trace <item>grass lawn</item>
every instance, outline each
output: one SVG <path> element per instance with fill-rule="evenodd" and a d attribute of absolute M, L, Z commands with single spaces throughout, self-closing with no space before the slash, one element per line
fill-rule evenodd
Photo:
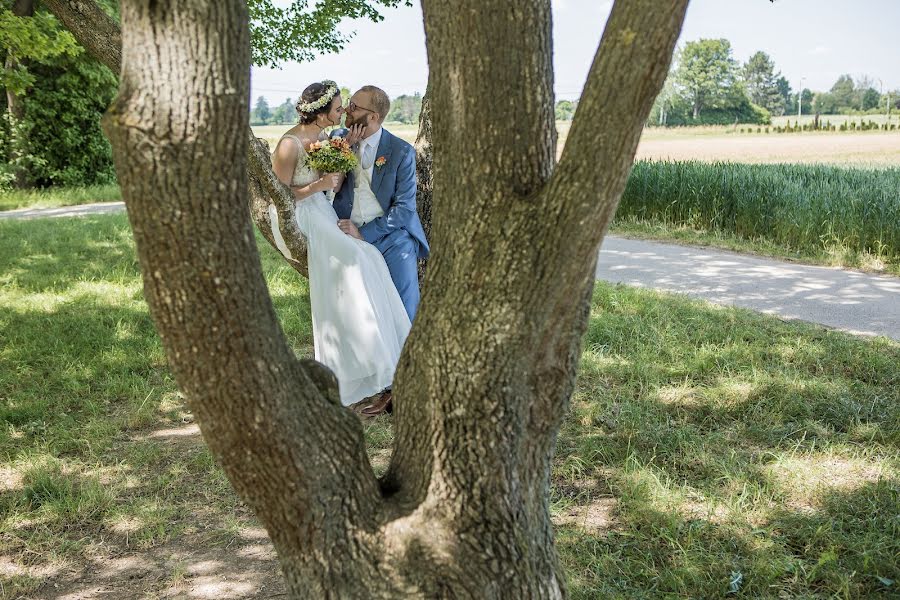
<path fill-rule="evenodd" d="M 730 592 L 744 598 L 851 598 L 896 596 L 900 581 L 900 344 L 883 339 L 861 339 L 817 327 L 635 289 L 601 284 L 596 287 L 577 388 L 559 440 L 552 478 L 551 500 L 559 548 L 573 598 L 719 598 Z M 86 597 L 96 589 L 118 598 L 271 598 L 284 592 L 266 534 L 240 502 L 201 441 L 189 410 L 176 390 L 143 300 L 131 236 L 124 214 L 73 220 L 0 222 L 0 486 L 0 599 Z M 312 353 L 307 285 L 262 241 L 263 263 L 275 305 L 291 344 L 301 356 Z M 391 450 L 390 417 L 366 426 L 372 462 L 383 470 Z"/>

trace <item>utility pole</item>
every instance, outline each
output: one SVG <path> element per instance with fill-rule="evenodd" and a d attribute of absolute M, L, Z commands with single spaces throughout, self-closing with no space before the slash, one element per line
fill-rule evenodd
<path fill-rule="evenodd" d="M 799 123 L 799 119 L 802 115 L 802 103 L 803 83 L 806 77 L 801 77 L 799 90 L 798 93 L 798 125 Z"/>

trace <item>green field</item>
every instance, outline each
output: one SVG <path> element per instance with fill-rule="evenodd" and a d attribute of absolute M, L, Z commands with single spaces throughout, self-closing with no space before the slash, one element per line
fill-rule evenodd
<path fill-rule="evenodd" d="M 648 128 L 644 130 L 635 158 L 653 160 L 699 160 L 710 162 L 725 160 L 732 162 L 765 163 L 817 163 L 862 166 L 900 166 L 900 132 L 807 132 L 786 134 L 756 133 L 757 126 L 748 127 L 744 134 L 732 126 L 701 126 L 703 127 Z M 257 136 L 267 141 L 272 149 L 289 126 L 265 126 L 252 128 Z M 418 126 L 388 123 L 384 127 L 411 143 L 415 142 Z M 571 121 L 557 121 L 558 141 L 558 153 L 563 150 Z"/>
<path fill-rule="evenodd" d="M 616 214 L 617 223 L 635 221 L 732 235 L 744 240 L 766 242 L 781 248 L 785 256 L 808 257 L 820 263 L 832 256 L 839 265 L 876 266 L 900 274 L 900 168 L 869 170 L 807 165 L 749 165 L 722 163 L 639 161 L 635 165 Z"/>
<path fill-rule="evenodd" d="M 732 586 L 745 598 L 840 598 L 891 597 L 900 581 L 900 520 L 900 344 L 884 339 L 860 339 L 814 326 L 625 287 L 597 285 L 576 390 L 560 436 L 552 474 L 551 502 L 557 540 L 573 599 L 723 598 Z M 200 438 L 192 416 L 175 386 L 144 302 L 131 234 L 124 214 L 74 220 L 0 221 L 0 457 L 0 598 L 94 598 L 98 589 L 111 598 L 191 597 L 202 590 L 242 589 L 243 598 L 274 598 L 284 594 L 266 535 L 236 496 Z M 260 241 L 264 270 L 286 337 L 300 356 L 312 352 L 308 286 L 265 242 Z M 376 469 L 383 469 L 390 455 L 392 427 L 389 416 L 367 426 L 367 444 Z"/>

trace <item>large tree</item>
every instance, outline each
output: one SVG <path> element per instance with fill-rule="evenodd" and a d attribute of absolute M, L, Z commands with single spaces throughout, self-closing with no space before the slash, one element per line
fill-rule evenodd
<path fill-rule="evenodd" d="M 733 59 L 730 42 L 726 39 L 702 39 L 687 43 L 679 54 L 678 65 L 675 75 L 676 84 L 691 104 L 694 119 L 698 118 L 702 110 L 707 107 L 715 107 L 724 103 L 733 95 L 738 72 L 737 62 Z"/>
<path fill-rule="evenodd" d="M 748 95 L 752 102 L 770 111 L 774 115 L 779 116 L 785 113 L 786 100 L 784 88 L 788 82 L 782 77 L 780 72 L 776 73 L 774 63 L 767 53 L 758 51 L 748 60 L 743 69 L 743 73 Z M 789 85 L 787 91 L 789 95 Z"/>
<path fill-rule="evenodd" d="M 424 113 L 432 115 L 433 180 L 432 259 L 427 273 L 422 303 L 395 377 L 395 447 L 387 474 L 377 480 L 367 459 L 360 423 L 339 404 L 334 378 L 318 362 L 297 360 L 282 334 L 265 285 L 246 207 L 255 185 L 274 186 L 271 175 L 248 179 L 247 166 L 265 161 L 238 142 L 247 133 L 250 48 L 246 5 L 238 0 L 126 0 L 122 12 L 124 51 L 119 95 L 106 120 L 145 283 L 145 295 L 176 379 L 195 413 L 204 436 L 234 486 L 265 525 L 277 549 L 292 598 L 563 598 L 566 590 L 554 548 L 548 508 L 549 472 L 556 436 L 572 392 L 598 249 L 628 176 L 643 123 L 663 81 L 688 0 L 659 5 L 652 0 L 618 0 L 612 10 L 561 159 L 556 164 L 550 1 L 424 0 L 423 7 L 431 78 Z M 473 138 L 470 127 L 499 111 L 516 115 L 515 128 L 489 127 Z"/>

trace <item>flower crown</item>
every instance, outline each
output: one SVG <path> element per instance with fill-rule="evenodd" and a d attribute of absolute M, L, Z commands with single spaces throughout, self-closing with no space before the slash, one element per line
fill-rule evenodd
<path fill-rule="evenodd" d="M 331 102 L 334 97 L 339 91 L 336 82 L 329 80 L 325 80 L 321 82 L 326 88 L 321 97 L 314 101 L 306 103 L 298 101 L 295 107 L 298 113 L 311 113 L 322 108 Z"/>

